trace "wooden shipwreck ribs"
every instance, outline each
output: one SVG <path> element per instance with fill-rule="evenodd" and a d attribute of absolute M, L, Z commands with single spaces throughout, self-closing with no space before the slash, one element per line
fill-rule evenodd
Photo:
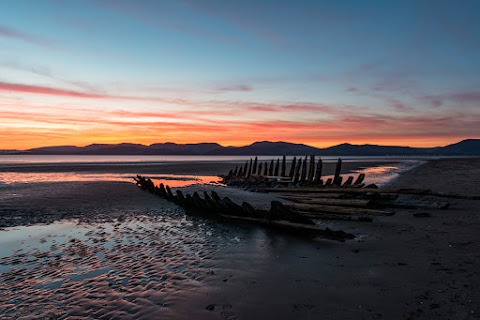
<path fill-rule="evenodd" d="M 269 226 L 315 234 L 327 238 L 341 241 L 354 238 L 352 234 L 320 227 L 311 219 L 330 220 L 342 220 L 372 222 L 374 217 L 394 215 L 390 208 L 425 209 L 447 209 L 450 203 L 433 201 L 430 196 L 470 199 L 479 199 L 480 197 L 437 193 L 424 189 L 382 189 L 373 184 L 364 186 L 365 175 L 360 173 L 356 179 L 351 175 L 344 183 L 341 174 L 342 159 L 337 160 L 334 176 L 324 182 L 322 178 L 323 161 L 312 156 L 300 158 L 293 157 L 287 176 L 287 166 L 286 157 L 262 163 L 258 161 L 258 157 L 249 160 L 244 165 L 231 170 L 228 174 L 222 177 L 225 184 L 259 192 L 273 192 L 286 202 L 272 201 L 270 210 L 261 210 L 244 201 L 241 206 L 227 197 L 221 198 L 214 190 L 209 194 L 204 192 L 203 197 L 196 192 L 191 195 L 176 190 L 174 194 L 169 187 L 162 184 L 157 186 L 148 178 L 138 176 L 134 179 L 141 188 L 184 207 L 190 212 L 207 212 L 224 218 L 247 221 Z M 400 197 L 400 195 L 412 195 L 417 197 Z"/>
<path fill-rule="evenodd" d="M 215 191 L 211 191 L 210 195 L 204 191 L 203 198 L 196 192 L 191 195 L 182 193 L 181 190 L 176 190 L 174 194 L 169 186 L 160 185 L 156 186 L 151 179 L 136 175 L 134 179 L 137 185 L 141 187 L 142 189 L 182 206 L 190 212 L 204 212 L 216 215 L 223 218 L 251 222 L 263 225 L 295 231 L 299 231 L 303 233 L 343 242 L 347 239 L 353 239 L 354 235 L 340 230 L 336 231 L 328 228 L 322 228 L 318 226 L 309 218 L 296 213 L 278 201 L 272 201 L 270 210 L 263 210 L 257 209 L 247 202 L 243 202 L 242 205 L 237 204 L 228 197 L 221 198 Z"/>
<path fill-rule="evenodd" d="M 324 183 L 322 176 L 323 163 L 321 159 L 316 162 L 314 154 L 310 156 L 300 157 L 294 157 L 292 161 L 288 176 L 287 171 L 286 156 L 283 156 L 280 163 L 280 159 L 272 160 L 270 162 L 258 163 L 258 157 L 249 160 L 244 165 L 231 170 L 223 178 L 224 183 L 233 186 L 242 186 L 250 188 L 260 186 L 269 186 L 281 184 L 285 185 L 306 186 L 345 186 L 364 187 L 363 181 L 366 174 L 359 174 L 355 182 L 353 176 L 348 177 L 344 183 L 343 178 L 340 174 L 342 165 L 342 160 L 338 158 L 333 178 L 328 178 Z"/>

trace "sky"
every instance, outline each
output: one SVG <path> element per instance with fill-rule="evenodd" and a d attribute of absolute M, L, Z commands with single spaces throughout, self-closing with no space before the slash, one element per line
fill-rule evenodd
<path fill-rule="evenodd" d="M 41 146 L 128 142 L 146 144 L 169 142 L 184 143 L 217 142 L 223 145 L 246 145 L 256 141 L 285 141 L 325 147 L 342 143 L 396 145 L 423 147 L 443 146 L 463 139 L 480 138 L 480 1 L 407 0 L 323 1 L 244 0 L 240 1 L 180 0 L 97 0 L 68 1 L 44 0 L 1 0 L 0 5 L 0 149 L 26 149 Z"/>

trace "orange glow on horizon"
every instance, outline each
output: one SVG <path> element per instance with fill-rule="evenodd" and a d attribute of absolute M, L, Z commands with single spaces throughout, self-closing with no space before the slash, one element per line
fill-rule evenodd
<path fill-rule="evenodd" d="M 344 143 L 348 143 L 357 145 L 368 144 L 391 146 L 428 147 L 444 146 L 450 144 L 458 142 L 469 137 L 404 137 L 400 136 L 390 137 L 367 136 L 357 137 L 326 137 L 319 139 L 303 138 L 293 138 L 274 136 L 262 136 L 257 139 L 252 138 L 250 134 L 243 138 L 237 138 L 243 134 L 238 132 L 235 138 L 222 135 L 220 131 L 218 135 L 214 135 L 209 132 L 205 133 L 199 133 L 197 136 L 168 134 L 153 136 L 144 135 L 135 133 L 115 136 L 104 135 L 100 132 L 92 132 L 92 134 L 76 135 L 59 135 L 45 132 L 44 134 L 39 132 L 30 134 L 18 133 L 10 133 L 0 132 L 0 136 L 9 136 L 8 142 L 4 139 L 0 139 L 0 150 L 7 150 L 11 149 L 20 150 L 25 150 L 33 148 L 52 146 L 76 146 L 83 147 L 92 144 L 108 144 L 131 143 L 147 145 L 158 143 L 171 142 L 181 144 L 211 142 L 216 142 L 223 146 L 233 146 L 237 147 L 249 145 L 255 142 L 264 141 L 268 141 L 275 142 L 279 141 L 302 144 L 320 148 L 325 148 Z"/>

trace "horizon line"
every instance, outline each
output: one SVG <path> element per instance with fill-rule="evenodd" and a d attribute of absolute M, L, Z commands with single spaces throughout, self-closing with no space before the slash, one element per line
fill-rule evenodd
<path fill-rule="evenodd" d="M 92 143 L 84 145 L 52 145 L 36 147 L 25 149 L 0 149 L 0 151 L 27 151 L 37 149 L 45 148 L 66 147 L 70 147 L 83 148 L 94 145 L 104 145 L 109 146 L 126 144 L 143 146 L 147 147 L 151 147 L 152 145 L 161 144 L 189 145 L 208 144 L 216 144 L 220 146 L 225 148 L 232 147 L 238 148 L 251 146 L 256 143 L 260 143 L 264 142 L 271 143 L 287 143 L 297 145 L 303 145 L 314 148 L 319 149 L 326 149 L 337 146 L 346 144 L 354 146 L 364 146 L 369 145 L 373 146 L 396 147 L 402 147 L 420 149 L 426 149 L 444 147 L 453 144 L 468 140 L 476 140 L 480 139 L 480 138 L 466 138 L 453 143 L 448 144 L 441 146 L 441 145 L 430 147 L 414 147 L 406 145 L 387 145 L 368 143 L 360 144 L 356 144 L 345 142 L 340 143 L 331 145 L 326 147 L 317 147 L 304 143 L 298 143 L 286 141 L 272 141 L 268 140 L 254 141 L 248 144 L 244 145 L 223 145 L 217 142 L 209 142 L 187 143 L 178 143 L 169 141 L 163 142 L 157 142 L 149 144 L 136 143 L 132 142 L 106 143 Z"/>

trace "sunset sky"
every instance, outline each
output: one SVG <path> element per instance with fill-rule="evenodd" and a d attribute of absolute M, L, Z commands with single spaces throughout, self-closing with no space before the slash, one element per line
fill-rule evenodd
<path fill-rule="evenodd" d="M 463 138 L 480 138 L 480 1 L 382 1 L 231 1 L 185 0 L 131 1 L 113 0 L 109 1 L 1 0 L 0 5 L 0 149 L 21 149 L 51 145 L 79 145 L 127 142 L 147 144 L 165 142 L 189 143 L 202 142 L 217 142 L 223 145 L 243 145 L 262 140 L 295 142 L 324 147 L 345 142 L 429 147 L 450 144 Z"/>

